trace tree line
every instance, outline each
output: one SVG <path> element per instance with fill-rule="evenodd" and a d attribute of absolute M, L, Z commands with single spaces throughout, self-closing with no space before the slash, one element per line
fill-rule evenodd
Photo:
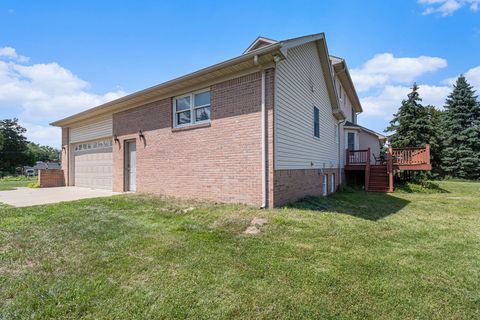
<path fill-rule="evenodd" d="M 431 154 L 432 170 L 429 174 L 431 178 L 440 178 L 447 177 L 467 179 L 480 179 L 480 103 L 474 89 L 467 81 L 463 75 L 457 78 L 452 91 L 448 96 L 442 110 L 430 105 L 423 105 L 418 90 L 418 86 L 414 84 L 412 90 L 401 104 L 385 132 L 390 133 L 388 140 L 392 147 L 396 148 L 411 147 L 423 147 L 427 144 L 431 144 Z"/>
<path fill-rule="evenodd" d="M 33 165 L 38 161 L 59 161 L 60 151 L 52 147 L 39 145 L 29 141 L 27 139 L 24 135 L 27 130 L 18 123 L 18 119 L 14 118 L 15 119 L 8 119 L 0 120 L 0 176 L 8 175 L 18 173 L 18 168 L 28 165 Z"/>

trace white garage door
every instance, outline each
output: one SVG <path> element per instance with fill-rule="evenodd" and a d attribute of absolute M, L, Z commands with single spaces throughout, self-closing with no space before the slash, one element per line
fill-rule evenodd
<path fill-rule="evenodd" d="M 112 139 L 104 139 L 101 140 L 76 144 L 74 147 L 74 178 L 75 186 L 102 189 L 112 189 Z"/>

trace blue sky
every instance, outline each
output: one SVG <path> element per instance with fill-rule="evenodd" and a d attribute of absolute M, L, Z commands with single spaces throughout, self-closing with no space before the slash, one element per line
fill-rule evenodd
<path fill-rule="evenodd" d="M 360 123 L 380 132 L 387 126 L 389 120 L 415 80 L 420 84 L 420 91 L 425 101 L 441 107 L 455 77 L 462 73 L 480 90 L 480 0 L 316 1 L 94 1 L 14 1 L 0 0 L 0 118 L 17 117 L 28 130 L 27 137 L 35 142 L 57 146 L 60 142 L 60 130 L 48 126 L 49 122 L 132 92 L 142 89 L 238 55 L 259 35 L 280 40 L 325 31 L 330 53 L 346 59 L 363 104 L 364 112 L 359 118 Z"/>

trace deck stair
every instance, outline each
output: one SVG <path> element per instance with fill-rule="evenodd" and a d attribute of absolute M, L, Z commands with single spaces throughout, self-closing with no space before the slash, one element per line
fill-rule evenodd
<path fill-rule="evenodd" d="M 389 176 L 387 170 L 387 165 L 370 165 L 370 176 L 368 180 L 368 191 L 373 192 L 389 192 Z"/>

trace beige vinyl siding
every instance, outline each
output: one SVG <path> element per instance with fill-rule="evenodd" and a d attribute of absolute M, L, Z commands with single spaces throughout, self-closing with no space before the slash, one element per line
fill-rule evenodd
<path fill-rule="evenodd" d="M 108 137 L 112 136 L 113 126 L 112 117 L 99 120 L 89 123 L 81 125 L 77 127 L 72 127 L 70 130 L 70 143 L 74 143 L 78 142 L 94 140 L 100 138 Z"/>
<path fill-rule="evenodd" d="M 351 103 L 348 97 L 345 93 L 345 91 L 338 77 L 335 76 L 335 79 L 337 94 L 340 92 L 340 87 L 342 91 L 342 96 L 341 100 L 339 99 L 340 106 L 346 117 L 346 121 L 348 121 L 352 122 L 352 110 L 353 108 Z"/>
<path fill-rule="evenodd" d="M 340 101 L 340 106 L 346 117 L 345 121 L 353 122 L 352 116 L 352 112 L 353 108 L 351 102 L 345 92 L 344 88 L 342 87 L 342 101 Z M 347 139 L 347 131 L 344 129 L 343 124 L 340 127 L 340 134 L 341 152 L 340 167 L 344 167 L 346 159 Z M 337 86 L 337 94 L 341 85 L 340 79 L 337 77 L 335 77 L 335 82 Z M 358 139 L 358 134 L 357 134 L 355 139 Z M 358 133 L 356 131 L 349 131 L 352 132 Z"/>
<path fill-rule="evenodd" d="M 276 71 L 275 114 L 275 170 L 288 169 L 329 168 L 338 166 L 338 145 L 335 141 L 335 125 L 336 121 L 333 115 L 331 106 L 317 48 L 313 42 L 288 50 L 287 59 L 278 63 Z M 314 106 L 320 109 L 320 138 L 314 137 L 314 123 L 313 118 Z"/>
<path fill-rule="evenodd" d="M 378 136 L 372 134 L 364 131 L 362 131 L 358 134 L 359 138 L 359 149 L 364 150 L 368 149 L 369 147 L 371 150 L 371 163 L 374 164 L 374 159 L 372 155 L 372 152 L 376 156 L 378 157 L 380 153 L 380 146 Z"/>

